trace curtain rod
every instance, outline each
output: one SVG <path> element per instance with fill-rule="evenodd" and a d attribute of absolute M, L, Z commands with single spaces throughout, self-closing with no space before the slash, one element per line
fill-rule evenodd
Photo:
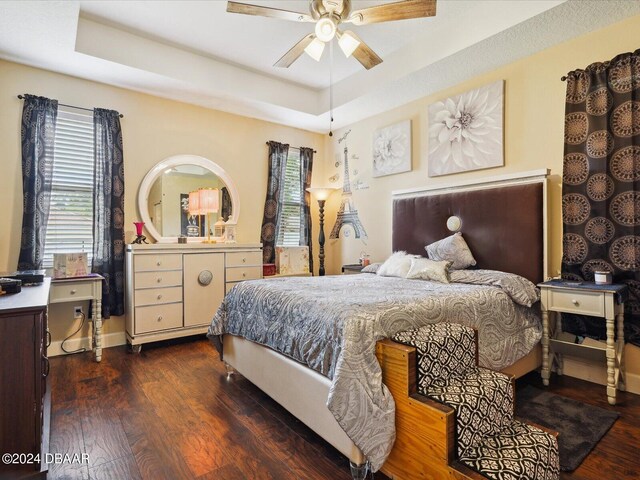
<path fill-rule="evenodd" d="M 65 104 L 59 102 L 58 105 L 73 108 L 88 111 L 94 111 L 94 109 L 92 109 L 81 107 Z M 17 98 L 22 100 L 25 97 L 22 95 L 17 95 Z M 123 119 L 124 115 L 118 112 L 119 117 Z"/>
<path fill-rule="evenodd" d="M 299 150 L 299 147 L 291 147 L 291 146 L 288 148 L 295 149 Z M 313 153 L 317 153 L 317 151 L 315 150 L 313 150 Z M 266 142 L 266 145 L 269 145 L 269 142 Z"/>

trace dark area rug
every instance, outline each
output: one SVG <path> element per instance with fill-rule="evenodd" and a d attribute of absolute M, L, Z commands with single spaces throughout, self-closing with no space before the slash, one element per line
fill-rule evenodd
<path fill-rule="evenodd" d="M 559 432 L 558 440 L 560 459 L 560 466 L 562 471 L 571 471 L 577 468 L 589 453 L 606 433 L 620 415 L 620 414 L 541 390 L 529 385 L 516 392 L 516 417 L 522 420 L 532 422 Z"/>

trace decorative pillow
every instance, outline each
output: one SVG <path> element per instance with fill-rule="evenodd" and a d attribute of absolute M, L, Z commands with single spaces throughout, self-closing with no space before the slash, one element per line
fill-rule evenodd
<path fill-rule="evenodd" d="M 475 266 L 476 262 L 468 246 L 461 233 L 458 232 L 450 236 L 426 246 L 425 249 L 430 259 L 438 261 L 448 261 L 452 262 L 451 268 L 455 270 L 465 269 L 471 266 Z"/>
<path fill-rule="evenodd" d="M 523 306 L 530 307 L 535 303 L 540 300 L 540 290 L 531 282 L 527 279 L 518 275 L 506 272 L 492 270 L 481 269 L 477 270 L 459 270 L 450 273 L 450 282 L 461 283 L 466 283 L 480 285 L 487 285 L 496 286 L 500 288 L 516 303 Z"/>
<path fill-rule="evenodd" d="M 383 263 L 372 263 L 362 268 L 361 273 L 371 273 L 375 274 L 378 270 L 382 264 Z"/>
<path fill-rule="evenodd" d="M 428 280 L 443 283 L 450 283 L 449 278 L 449 273 L 448 269 L 452 263 L 448 261 L 436 261 L 425 258 L 413 258 L 411 261 L 411 265 L 408 273 L 406 277 L 408 279 L 417 279 Z"/>
<path fill-rule="evenodd" d="M 406 276 L 411 266 L 411 260 L 416 256 L 407 254 L 405 251 L 399 251 L 392 254 L 379 268 L 376 273 L 380 276 L 385 276 L 406 278 Z"/>

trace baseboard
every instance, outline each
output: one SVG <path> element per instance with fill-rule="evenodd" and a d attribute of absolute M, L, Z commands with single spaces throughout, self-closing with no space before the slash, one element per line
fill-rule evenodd
<path fill-rule="evenodd" d="M 114 332 L 116 333 L 102 334 L 102 344 L 103 348 L 107 348 L 126 344 L 126 336 L 125 332 Z M 91 350 L 91 342 L 89 337 L 81 337 L 68 340 L 65 344 L 65 349 L 68 351 L 74 351 L 78 349 L 84 348 L 87 350 Z M 47 350 L 47 355 L 50 357 L 58 356 L 67 354 L 62 349 L 62 341 L 53 341 Z"/>
<path fill-rule="evenodd" d="M 599 384 L 606 385 L 607 373 L 604 365 L 573 357 L 565 356 L 564 363 L 563 374 L 569 376 Z M 640 374 L 627 372 L 626 375 L 626 391 L 640 395 Z"/>

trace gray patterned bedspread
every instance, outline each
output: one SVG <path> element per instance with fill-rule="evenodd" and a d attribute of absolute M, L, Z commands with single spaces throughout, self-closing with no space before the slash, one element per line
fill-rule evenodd
<path fill-rule="evenodd" d="M 496 286 L 455 283 L 446 284 L 365 274 L 324 277 L 302 277 L 269 279 L 240 283 L 228 293 L 210 326 L 208 336 L 220 350 L 221 346 L 218 335 L 229 333 L 270 347 L 323 374 L 332 380 L 327 406 L 346 433 L 368 458 L 374 471 L 380 468 L 391 450 L 395 436 L 395 404 L 389 391 L 382 383 L 381 369 L 375 355 L 375 345 L 378 340 L 390 337 L 397 332 L 440 321 L 451 321 L 474 327 L 479 330 L 479 361 L 482 366 L 499 370 L 525 356 L 541 338 L 541 324 L 538 309 L 515 304 L 504 290 Z"/>

